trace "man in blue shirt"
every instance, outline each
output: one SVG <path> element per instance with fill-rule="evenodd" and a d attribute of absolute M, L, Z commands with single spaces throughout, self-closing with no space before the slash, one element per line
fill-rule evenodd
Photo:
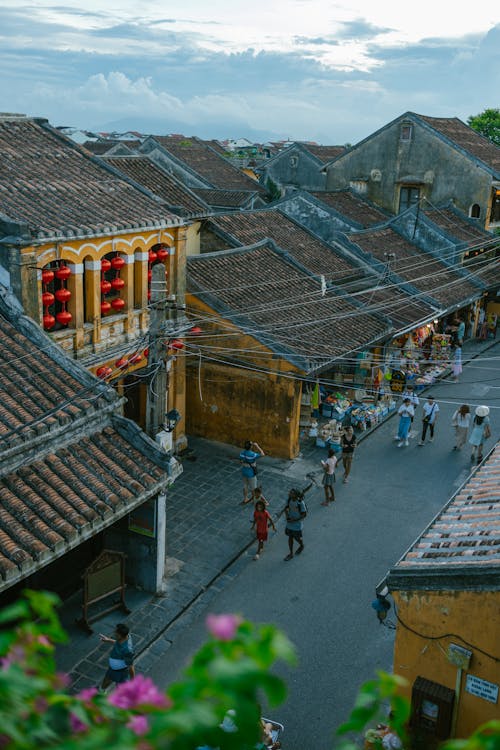
<path fill-rule="evenodd" d="M 112 683 L 119 684 L 135 677 L 133 644 L 129 633 L 129 629 L 127 625 L 121 623 L 116 626 L 115 631 L 116 640 L 100 633 L 101 641 L 114 644 L 108 660 L 109 665 L 101 685 L 101 690 L 105 691 L 108 686 Z"/>
<path fill-rule="evenodd" d="M 239 456 L 243 482 L 243 505 L 253 500 L 253 492 L 257 485 L 257 469 L 256 462 L 258 458 L 265 455 L 264 452 L 256 442 L 246 441 L 244 447 Z"/>

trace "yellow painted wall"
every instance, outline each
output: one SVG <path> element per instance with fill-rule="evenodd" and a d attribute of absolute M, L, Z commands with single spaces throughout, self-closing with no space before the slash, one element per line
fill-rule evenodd
<path fill-rule="evenodd" d="M 187 256 L 200 254 L 200 227 L 201 221 L 195 221 L 187 227 L 186 236 L 186 254 Z"/>
<path fill-rule="evenodd" d="M 496 685 L 500 685 L 500 664 L 486 654 L 500 657 L 500 591 L 470 591 L 408 592 L 394 591 L 393 596 L 398 612 L 398 619 L 394 655 L 394 673 L 406 678 L 410 684 L 404 693 L 411 699 L 411 688 L 418 675 L 455 690 L 457 668 L 448 661 L 446 654 L 450 643 L 464 647 L 473 653 L 468 671 L 463 673 L 455 737 L 466 737 L 481 724 L 494 718 L 500 719 L 500 702 L 495 704 L 465 691 L 466 674 L 473 675 Z"/>
<path fill-rule="evenodd" d="M 215 359 L 224 357 L 242 361 L 242 368 L 201 357 L 201 369 L 196 354 L 196 339 L 188 345 L 187 374 L 186 383 L 187 433 L 239 446 L 249 439 L 257 441 L 266 454 L 284 458 L 293 458 L 299 453 L 299 425 L 301 394 L 301 381 L 295 377 L 295 372 L 290 364 L 281 359 L 274 359 L 272 352 L 251 337 L 244 334 L 227 320 L 220 318 L 216 324 L 200 323 L 204 333 L 198 340 L 202 351 Z M 188 309 L 192 312 L 197 308 L 199 315 L 217 315 L 214 311 L 188 294 L 187 299 Z M 289 373 L 292 377 L 267 372 L 268 369 Z"/>

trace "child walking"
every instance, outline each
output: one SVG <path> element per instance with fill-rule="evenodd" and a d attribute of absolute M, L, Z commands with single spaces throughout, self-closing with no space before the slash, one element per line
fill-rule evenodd
<path fill-rule="evenodd" d="M 265 504 L 263 500 L 258 500 L 255 505 L 254 515 L 252 526 L 252 528 L 256 527 L 256 536 L 258 543 L 257 551 L 254 557 L 254 560 L 258 560 L 260 555 L 263 551 L 264 543 L 268 537 L 268 527 L 271 526 L 276 533 L 276 527 L 269 513 L 265 508 Z"/>

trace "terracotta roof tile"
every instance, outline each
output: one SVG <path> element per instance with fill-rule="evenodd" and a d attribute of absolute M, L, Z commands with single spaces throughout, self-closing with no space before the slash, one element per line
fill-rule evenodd
<path fill-rule="evenodd" d="M 405 281 L 412 284 L 427 296 L 431 297 L 444 307 L 469 298 L 479 293 L 479 289 L 466 278 L 428 253 L 422 250 L 389 228 L 382 228 L 356 233 L 349 233 L 347 236 L 350 241 L 382 263 L 387 263 L 388 253 L 395 254 L 395 259 L 390 261 L 390 270 Z"/>
<path fill-rule="evenodd" d="M 355 222 L 363 227 L 368 227 L 386 222 L 390 217 L 382 211 L 349 190 L 344 190 L 340 191 L 310 192 L 314 197 L 332 208 L 340 214 L 350 220 Z"/>
<path fill-rule="evenodd" d="M 478 159 L 495 171 L 500 173 L 500 148 L 491 141 L 478 133 L 457 118 L 440 118 L 416 115 L 422 120 L 447 138 L 455 143 L 470 154 Z"/>
<path fill-rule="evenodd" d="M 171 210 L 176 213 L 202 215 L 209 213 L 210 209 L 207 203 L 186 187 L 174 177 L 166 172 L 159 166 L 146 156 L 129 156 L 113 157 L 105 157 L 105 161 L 164 200 Z M 175 209 L 180 208 L 181 212 Z"/>
<path fill-rule="evenodd" d="M 320 145 L 316 144 L 302 143 L 303 146 L 313 155 L 325 164 L 331 161 L 346 151 L 346 147 L 338 145 Z"/>
<path fill-rule="evenodd" d="M 110 228 L 157 225 L 163 221 L 179 224 L 179 219 L 160 204 L 142 193 L 126 181 L 121 180 L 90 156 L 86 151 L 46 124 L 27 119 L 5 120 L 0 119 L 0 202 L 3 214 L 13 221 L 26 223 L 34 237 L 38 239 L 115 231 Z"/>
<path fill-rule="evenodd" d="M 96 389 L 91 391 L 68 372 L 61 369 L 47 352 L 24 336 L 20 338 L 17 329 L 0 314 L 0 334 L 2 341 L 0 352 L 0 448 L 4 447 L 10 438 L 17 434 L 24 437 L 33 432 L 36 420 L 42 419 L 45 426 L 49 426 L 61 420 L 71 421 L 102 405 L 99 395 L 99 385 L 96 381 Z M 89 395 L 93 395 L 98 400 L 90 401 Z"/>
<path fill-rule="evenodd" d="M 226 190 L 247 191 L 252 192 L 256 191 L 263 195 L 265 191 L 260 184 L 231 164 L 207 143 L 196 137 L 174 136 L 156 136 L 152 137 L 173 156 L 187 165 L 192 170 L 198 174 L 215 188 Z"/>
<path fill-rule="evenodd" d="M 308 364 L 301 369 L 312 369 L 383 336 L 389 325 L 377 317 L 366 313 L 346 296 L 327 292 L 323 297 L 320 282 L 292 265 L 282 254 L 265 245 L 241 250 L 188 257 L 188 286 L 191 292 L 217 310 L 224 317 L 243 316 L 245 331 L 286 356 L 292 354 L 308 359 Z"/>
<path fill-rule="evenodd" d="M 362 277 L 366 274 L 360 267 L 338 254 L 327 244 L 277 210 L 259 210 L 251 212 L 239 212 L 213 217 L 208 226 L 215 226 L 235 240 L 236 244 L 249 245 L 259 242 L 267 238 L 271 239 L 282 249 L 290 253 L 293 258 L 314 274 L 324 274 L 326 278 L 340 284 L 344 281 Z"/>
<path fill-rule="evenodd" d="M 258 193 L 256 192 L 229 190 L 209 189 L 193 188 L 193 191 L 208 204 L 213 207 L 224 208 L 237 208 L 246 207 Z"/>
<path fill-rule="evenodd" d="M 429 526 L 395 567 L 395 571 L 411 568 L 447 567 L 466 564 L 494 566 L 500 566 L 500 444 L 497 444 L 487 460 L 477 471 Z"/>

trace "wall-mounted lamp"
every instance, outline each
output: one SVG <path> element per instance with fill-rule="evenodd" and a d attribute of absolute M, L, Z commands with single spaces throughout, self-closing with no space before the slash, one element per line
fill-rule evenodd
<path fill-rule="evenodd" d="M 171 410 L 165 414 L 165 428 L 168 432 L 172 432 L 175 428 L 177 424 L 181 419 L 181 415 L 176 409 Z"/>

